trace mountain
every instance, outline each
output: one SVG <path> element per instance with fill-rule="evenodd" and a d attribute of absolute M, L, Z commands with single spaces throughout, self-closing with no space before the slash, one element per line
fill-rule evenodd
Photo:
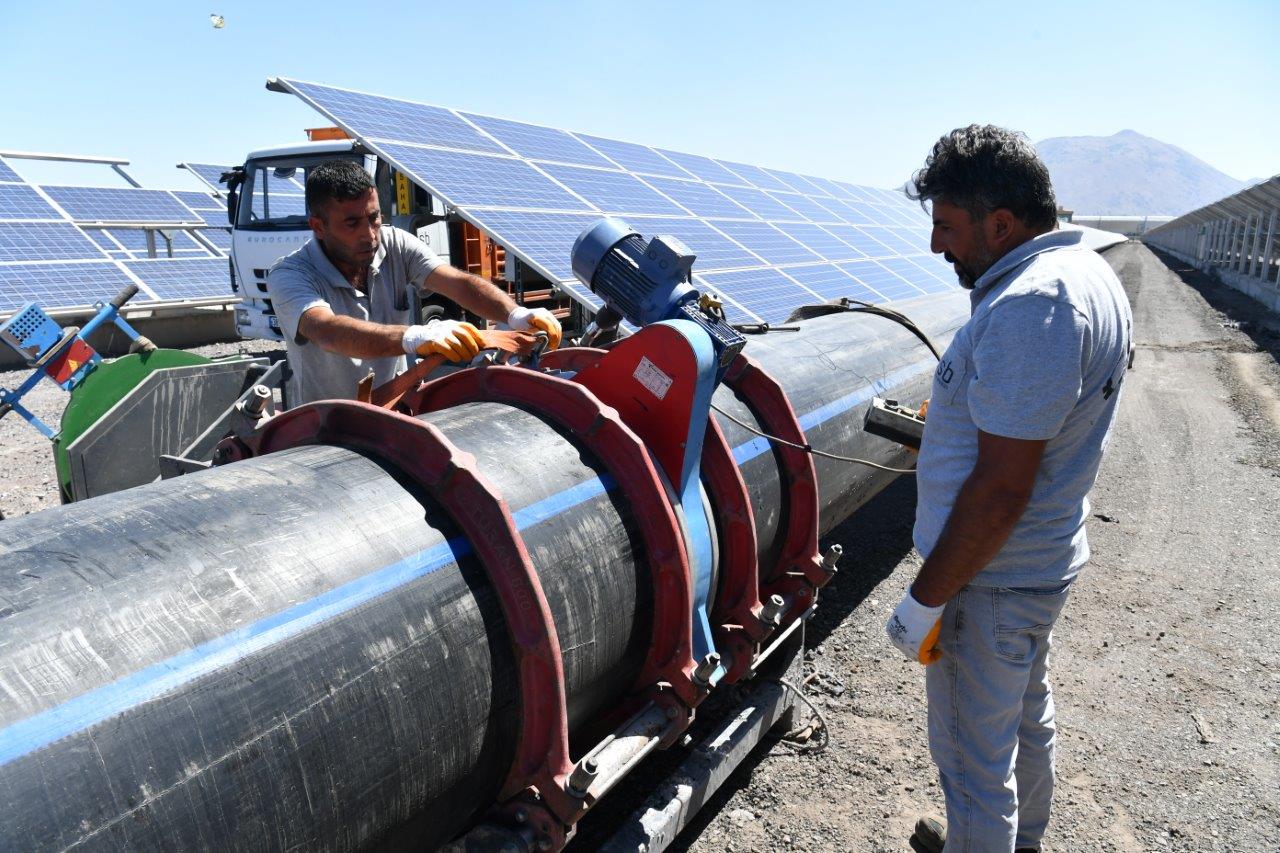
<path fill-rule="evenodd" d="M 1144 215 L 1179 215 L 1231 194 L 1248 185 L 1227 175 L 1178 147 L 1128 129 L 1107 137 L 1054 137 L 1036 143 L 1037 150 L 1050 171 L 1059 205 L 1083 214 Z"/>

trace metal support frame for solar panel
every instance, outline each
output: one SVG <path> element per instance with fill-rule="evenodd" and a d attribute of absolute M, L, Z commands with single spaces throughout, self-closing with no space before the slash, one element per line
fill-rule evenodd
<path fill-rule="evenodd" d="M 267 88 L 299 97 L 446 205 L 447 211 L 485 231 L 508 252 L 592 311 L 600 301 L 571 277 L 568 254 L 576 234 L 602 215 L 617 215 L 648 237 L 661 232 L 681 238 L 696 253 L 695 280 L 719 290 L 740 320 L 778 320 L 786 307 L 766 286 L 772 281 L 786 297 L 808 302 L 838 291 L 839 276 L 847 277 L 850 296 L 880 293 L 885 299 L 906 298 L 956 287 L 928 267 L 927 220 L 921 210 L 899 193 L 636 144 L 291 79 L 272 78 Z M 876 260 L 858 271 L 883 285 L 883 292 L 841 265 L 870 257 L 891 262 L 893 270 Z M 788 271 L 823 262 L 831 266 L 809 287 L 804 271 L 790 277 Z"/>

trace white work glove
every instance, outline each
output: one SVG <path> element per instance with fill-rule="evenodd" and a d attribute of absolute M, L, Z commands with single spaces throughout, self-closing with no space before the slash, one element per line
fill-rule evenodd
<path fill-rule="evenodd" d="M 941 616 L 945 605 L 928 607 L 915 600 L 909 588 L 907 593 L 886 624 L 886 632 L 891 642 L 909 659 L 927 666 L 940 658 L 942 653 L 936 647 L 941 625 Z"/>
<path fill-rule="evenodd" d="M 562 332 L 561 325 L 551 312 L 542 308 L 531 309 L 523 306 L 516 306 L 510 313 L 505 324 L 513 331 L 527 331 L 532 330 L 544 332 L 548 335 L 547 350 L 555 350 L 559 345 L 562 338 Z"/>
<path fill-rule="evenodd" d="M 407 327 L 402 337 L 402 347 L 406 353 L 423 357 L 438 354 L 451 361 L 464 362 L 470 361 L 485 345 L 478 329 L 470 323 L 451 320 L 434 320 L 424 325 L 414 325 Z"/>

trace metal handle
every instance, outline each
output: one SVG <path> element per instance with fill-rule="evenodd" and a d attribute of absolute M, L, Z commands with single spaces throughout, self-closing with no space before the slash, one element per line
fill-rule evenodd
<path fill-rule="evenodd" d="M 139 292 L 139 288 L 137 284 L 131 283 L 124 288 L 110 301 L 110 305 L 118 310 Z"/>

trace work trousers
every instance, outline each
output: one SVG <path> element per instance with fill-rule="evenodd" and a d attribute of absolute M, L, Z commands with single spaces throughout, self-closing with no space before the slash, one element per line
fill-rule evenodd
<path fill-rule="evenodd" d="M 1010 852 L 1016 848 L 1038 848 L 1048 823 L 1054 783 L 1055 714 L 1048 674 L 1052 629 L 1069 595 L 1068 584 L 1045 589 L 1018 589 L 966 586 L 945 607 L 939 639 L 942 658 L 926 668 L 930 751 L 939 771 L 947 812 L 946 853 Z"/>

